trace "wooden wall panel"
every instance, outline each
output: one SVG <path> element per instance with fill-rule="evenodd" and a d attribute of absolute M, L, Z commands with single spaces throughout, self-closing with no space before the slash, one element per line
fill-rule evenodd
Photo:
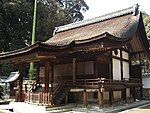
<path fill-rule="evenodd" d="M 126 97 L 129 98 L 130 96 L 130 88 L 127 88 L 126 91 Z"/>
<path fill-rule="evenodd" d="M 97 71 L 98 77 L 103 78 L 109 78 L 109 65 L 106 61 L 106 63 L 102 62 L 98 62 L 97 65 Z"/>
<path fill-rule="evenodd" d="M 120 99 L 121 97 L 121 91 L 116 91 L 112 92 L 114 93 L 114 99 Z"/>
<path fill-rule="evenodd" d="M 89 62 L 85 62 L 85 74 L 90 74 L 90 75 L 94 74 L 94 62 L 92 61 L 87 61 Z"/>
<path fill-rule="evenodd" d="M 77 75 L 84 75 L 85 73 L 84 69 L 85 65 L 85 63 L 83 62 L 78 62 L 77 65 Z"/>

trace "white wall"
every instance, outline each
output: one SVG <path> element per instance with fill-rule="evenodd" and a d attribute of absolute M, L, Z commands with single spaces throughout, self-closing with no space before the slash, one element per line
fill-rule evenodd
<path fill-rule="evenodd" d="M 116 80 L 121 80 L 121 64 L 120 60 L 116 59 L 113 58 L 113 63 L 112 61 L 113 65 L 113 79 Z"/>
<path fill-rule="evenodd" d="M 127 61 L 129 58 L 129 54 L 127 52 L 123 51 L 122 52 L 122 58 L 126 59 Z"/>
<path fill-rule="evenodd" d="M 143 77 L 142 80 L 143 85 L 144 83 L 143 88 L 150 88 L 150 77 Z"/>
<path fill-rule="evenodd" d="M 123 78 L 129 78 L 129 62 L 127 62 L 123 61 Z"/>

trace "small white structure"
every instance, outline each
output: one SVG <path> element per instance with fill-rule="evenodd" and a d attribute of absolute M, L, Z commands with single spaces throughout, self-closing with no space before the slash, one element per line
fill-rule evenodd
<path fill-rule="evenodd" d="M 17 72 L 11 72 L 9 77 L 5 80 L 5 83 L 9 83 L 14 81 L 18 79 L 20 74 L 18 70 Z"/>

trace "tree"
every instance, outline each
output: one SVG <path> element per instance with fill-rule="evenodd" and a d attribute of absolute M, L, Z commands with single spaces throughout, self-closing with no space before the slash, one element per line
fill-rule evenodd
<path fill-rule="evenodd" d="M 0 22 L 2 26 L 0 29 L 2 30 L 0 38 L 1 38 L 0 44 L 2 47 L 1 46 L 1 51 L 6 51 L 13 50 L 27 46 L 24 44 L 26 44 L 25 41 L 30 39 L 30 33 L 32 26 L 32 9 L 31 4 L 26 2 L 22 2 L 18 0 L 10 2 L 11 1 L 3 0 L 2 8 L 1 13 L 0 12 L 2 18 L 1 18 Z"/>
<path fill-rule="evenodd" d="M 0 3 L 0 26 L 2 26 L 0 29 L 0 43 L 1 49 L 0 51 L 8 51 L 18 49 L 26 46 L 31 44 L 32 21 L 33 15 L 33 10 L 34 0 L 1 0 Z M 37 5 L 38 6 L 37 11 L 37 16 L 36 37 L 36 41 L 44 41 L 51 37 L 52 37 L 53 32 L 55 27 L 73 22 L 78 21 L 83 19 L 82 11 L 88 10 L 88 7 L 84 1 L 85 0 L 38 0 Z"/>
<path fill-rule="evenodd" d="M 150 41 L 150 16 L 144 12 L 143 13 L 143 19 L 145 27 L 145 28 L 147 35 L 147 36 Z"/>

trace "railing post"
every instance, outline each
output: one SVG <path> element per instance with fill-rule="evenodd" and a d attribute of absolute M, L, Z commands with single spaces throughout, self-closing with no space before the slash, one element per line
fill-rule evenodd
<path fill-rule="evenodd" d="M 68 102 L 68 93 L 66 91 L 65 96 L 65 104 L 69 103 Z"/>
<path fill-rule="evenodd" d="M 50 104 L 50 94 L 49 92 L 47 96 L 48 100 L 47 98 L 48 102 L 47 102 L 49 106 Z"/>
<path fill-rule="evenodd" d="M 39 93 L 38 96 L 38 104 L 40 104 L 40 94 L 42 93 Z"/>
<path fill-rule="evenodd" d="M 87 93 L 85 88 L 83 94 L 83 99 L 84 107 L 87 107 Z"/>
<path fill-rule="evenodd" d="M 30 91 L 28 94 L 28 103 L 30 103 Z"/>
<path fill-rule="evenodd" d="M 42 93 L 42 105 L 44 105 L 44 93 Z"/>
<path fill-rule="evenodd" d="M 50 94 L 50 104 L 53 105 L 53 94 Z"/>
<path fill-rule="evenodd" d="M 101 88 L 100 88 L 98 92 L 98 96 L 99 108 L 103 108 L 104 104 L 104 103 L 103 100 L 104 102 L 103 97 L 103 92 Z"/>

